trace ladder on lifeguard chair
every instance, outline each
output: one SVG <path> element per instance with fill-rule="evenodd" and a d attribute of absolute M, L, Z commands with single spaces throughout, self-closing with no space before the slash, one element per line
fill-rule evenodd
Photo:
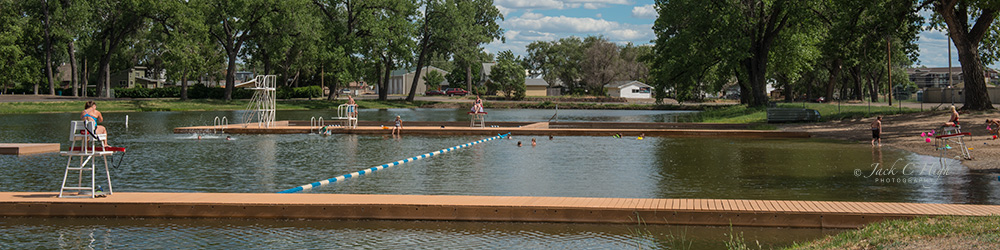
<path fill-rule="evenodd" d="M 101 141 L 106 139 L 107 134 L 96 134 L 96 123 L 92 121 L 71 121 L 71 126 L 70 137 L 71 145 L 68 151 L 61 151 L 60 154 L 69 157 L 65 170 L 59 196 L 57 197 L 84 198 L 88 197 L 93 198 L 106 195 L 112 195 L 112 190 L 111 179 L 107 157 L 115 152 L 104 147 Z M 107 190 L 105 191 L 98 189 L 96 184 L 98 164 L 97 160 L 103 160 L 107 182 Z M 70 177 L 71 170 L 78 176 L 75 186 L 67 186 L 67 182 Z M 89 183 L 84 182 L 84 175 L 89 171 Z M 77 148 L 77 142 L 81 144 Z M 73 162 L 75 158 L 78 162 Z M 99 191 L 103 193 L 98 194 Z"/>
<path fill-rule="evenodd" d="M 358 120 L 357 113 L 357 104 L 342 104 L 338 106 L 338 115 L 337 119 L 345 121 L 345 127 L 353 129 L 357 127 Z"/>
<path fill-rule="evenodd" d="M 955 126 L 947 126 L 943 127 L 943 134 L 935 136 L 936 141 L 935 146 L 937 150 L 941 150 L 940 157 L 945 157 L 948 149 L 950 149 L 950 145 L 949 142 L 953 140 L 958 143 L 960 148 L 963 159 L 970 160 L 972 159 L 971 155 L 964 141 L 964 136 L 971 136 L 971 133 L 965 132 L 961 132 L 960 126 L 956 124 Z"/>

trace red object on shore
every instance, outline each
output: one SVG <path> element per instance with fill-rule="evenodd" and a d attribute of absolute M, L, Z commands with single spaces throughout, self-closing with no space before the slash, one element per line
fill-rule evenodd
<path fill-rule="evenodd" d="M 124 152 L 127 150 L 123 147 L 95 147 L 95 151 L 109 151 L 120 152 Z M 69 151 L 84 151 L 79 147 L 74 147 Z"/>

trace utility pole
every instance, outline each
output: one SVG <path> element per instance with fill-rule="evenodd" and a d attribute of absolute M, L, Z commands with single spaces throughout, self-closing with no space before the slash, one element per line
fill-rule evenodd
<path fill-rule="evenodd" d="M 892 82 L 891 61 L 891 43 L 890 36 L 887 35 L 887 60 L 888 82 L 889 93 L 888 98 L 888 104 L 891 108 L 892 102 L 893 89 Z"/>
<path fill-rule="evenodd" d="M 948 42 L 947 46 L 948 48 L 948 78 L 949 90 L 951 93 L 951 106 L 954 106 L 954 101 L 955 95 L 954 97 L 955 90 L 953 85 L 952 66 L 952 61 L 951 42 L 950 33 L 949 31 Z"/>

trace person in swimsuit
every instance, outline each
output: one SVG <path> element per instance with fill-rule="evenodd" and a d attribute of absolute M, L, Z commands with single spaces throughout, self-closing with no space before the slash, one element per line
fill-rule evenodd
<path fill-rule="evenodd" d="M 349 100 L 348 100 L 347 104 L 353 106 L 348 106 L 348 110 L 349 116 L 353 117 L 357 117 L 356 103 L 352 96 L 350 95 L 348 95 Z"/>
<path fill-rule="evenodd" d="M 99 122 L 103 122 L 103 117 L 101 112 L 97 110 L 96 103 L 93 101 L 88 101 L 85 105 L 85 109 L 81 115 L 81 119 L 85 121 L 91 121 L 95 122 L 95 124 Z M 102 134 L 107 134 L 106 128 L 101 125 L 97 125 L 94 133 L 99 135 Z M 107 141 L 102 139 L 102 143 L 104 147 L 108 147 Z"/>
<path fill-rule="evenodd" d="M 472 112 L 476 113 L 480 113 L 484 112 L 484 108 L 482 99 L 477 95 L 477 99 L 474 102 L 474 104 L 472 108 Z"/>
<path fill-rule="evenodd" d="M 944 123 L 943 127 L 944 126 L 948 126 L 950 127 L 955 126 L 959 126 L 959 114 L 957 111 L 955 106 L 950 106 L 951 112 L 951 117 L 948 122 Z"/>
<path fill-rule="evenodd" d="M 876 146 L 876 144 L 881 147 L 881 142 L 880 135 L 882 131 L 882 125 L 881 121 L 882 117 L 881 116 L 877 116 L 875 120 L 871 123 L 872 138 L 871 142 L 872 146 Z"/>
<path fill-rule="evenodd" d="M 395 119 L 395 125 L 393 129 L 392 130 L 392 135 L 397 135 L 397 134 L 401 135 L 402 123 L 400 116 L 397 116 Z"/>
<path fill-rule="evenodd" d="M 986 119 L 987 129 L 989 133 L 988 134 L 993 136 L 992 139 L 997 139 L 1000 134 L 1000 119 Z"/>

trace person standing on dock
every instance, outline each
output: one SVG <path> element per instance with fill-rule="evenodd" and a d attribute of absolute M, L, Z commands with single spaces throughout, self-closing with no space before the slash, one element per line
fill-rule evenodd
<path fill-rule="evenodd" d="M 348 100 L 347 104 L 352 106 L 348 106 L 348 110 L 349 116 L 353 117 L 357 117 L 357 114 L 356 103 L 352 96 L 350 95 L 348 95 Z"/>
<path fill-rule="evenodd" d="M 402 123 L 401 118 L 400 116 L 396 116 L 395 121 L 394 120 L 395 125 L 393 129 L 392 130 L 392 135 L 401 135 Z"/>
<path fill-rule="evenodd" d="M 876 144 L 881 147 L 881 142 L 880 135 L 882 131 L 882 124 L 881 120 L 882 118 L 881 116 L 877 116 L 875 120 L 871 123 L 872 136 L 872 140 L 871 142 L 872 146 L 876 146 Z"/>

